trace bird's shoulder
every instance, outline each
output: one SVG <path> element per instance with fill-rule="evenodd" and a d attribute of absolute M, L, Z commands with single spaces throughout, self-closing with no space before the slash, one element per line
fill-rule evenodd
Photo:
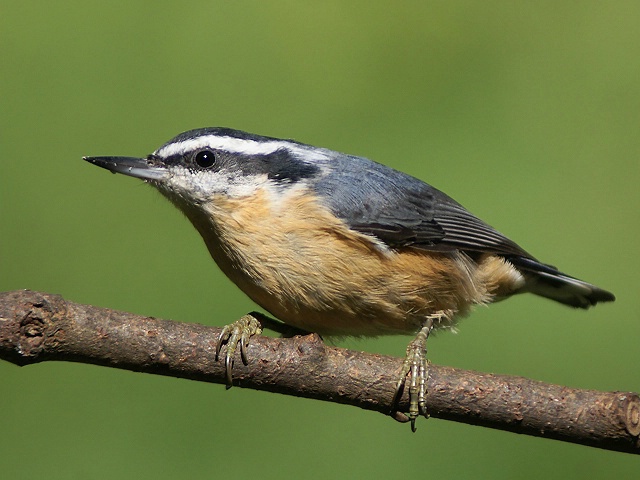
<path fill-rule="evenodd" d="M 503 255 L 530 256 L 518 245 L 472 214 L 459 203 L 440 190 L 410 175 L 366 158 L 337 153 L 325 166 L 323 174 L 316 177 L 311 185 L 325 206 L 351 228 L 362 233 L 374 236 L 392 248 L 411 247 L 439 251 L 456 250 L 497 253 Z"/>

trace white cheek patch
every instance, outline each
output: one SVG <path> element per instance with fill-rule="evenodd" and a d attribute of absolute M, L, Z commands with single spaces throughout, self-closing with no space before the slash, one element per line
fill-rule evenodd
<path fill-rule="evenodd" d="M 267 174 L 251 175 L 244 175 L 239 172 L 225 170 L 215 171 L 193 171 L 183 168 L 173 168 L 170 177 L 164 183 L 163 188 L 185 198 L 190 198 L 197 202 L 205 202 L 215 194 L 223 194 L 231 198 L 240 198 L 252 195 L 258 190 L 269 183 Z"/>

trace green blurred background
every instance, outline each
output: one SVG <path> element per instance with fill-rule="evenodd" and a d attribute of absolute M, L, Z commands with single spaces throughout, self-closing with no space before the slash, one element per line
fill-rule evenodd
<path fill-rule="evenodd" d="M 640 390 L 637 348 L 640 332 L 638 274 L 640 147 L 640 4 L 636 2 L 364 2 L 65 1 L 55 2 L 1 2 L 0 7 L 0 291 L 25 288 L 61 294 L 69 300 L 171 319 L 221 325 L 255 308 L 214 266 L 195 230 L 168 202 L 136 179 L 113 176 L 80 160 L 83 155 L 145 155 L 182 130 L 205 126 L 227 126 L 272 136 L 285 137 L 373 158 L 426 180 L 453 196 L 541 259 L 617 293 L 617 303 L 578 312 L 528 295 L 475 311 L 456 334 L 441 334 L 431 342 L 430 357 L 435 363 L 490 372 L 516 374 L 570 386 L 606 390 Z M 628 478 L 640 468 L 637 457 L 437 420 L 420 421 L 418 433 L 381 415 L 349 407 L 258 392 L 77 364 L 48 363 L 22 368 L 0 362 L 0 470 L 3 478 L 207 478 L 216 476 L 252 478 L 330 478 L 335 477 L 406 478 Z M 340 341 L 346 347 L 401 356 L 408 337 Z"/>

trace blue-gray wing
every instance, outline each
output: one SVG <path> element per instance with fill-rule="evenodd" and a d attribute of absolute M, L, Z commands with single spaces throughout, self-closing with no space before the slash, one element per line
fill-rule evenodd
<path fill-rule="evenodd" d="M 333 213 L 355 230 L 376 237 L 392 248 L 410 247 L 436 251 L 446 251 L 459 250 L 473 252 L 491 252 L 506 256 L 532 257 L 515 243 L 473 215 L 453 199 L 435 188 L 411 176 L 364 158 L 340 154 L 334 158 L 328 166 L 330 173 L 320 176 L 312 186 Z"/>

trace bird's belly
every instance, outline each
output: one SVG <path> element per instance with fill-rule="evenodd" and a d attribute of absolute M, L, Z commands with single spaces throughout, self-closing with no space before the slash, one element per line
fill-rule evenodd
<path fill-rule="evenodd" d="M 313 332 L 328 335 L 372 336 L 385 334 L 414 333 L 428 315 L 443 311 L 449 314 L 448 321 L 438 326 L 451 326 L 456 313 L 466 313 L 471 304 L 482 302 L 481 295 L 468 280 L 460 265 L 465 262 L 453 256 L 407 253 L 396 253 L 387 258 L 370 254 L 365 255 L 356 248 L 345 248 L 341 244 L 342 249 L 334 248 L 331 255 L 324 252 L 322 258 L 313 257 L 313 262 L 299 254 L 274 255 L 272 251 L 264 259 L 269 258 L 269 262 L 249 263 L 235 259 L 216 256 L 216 261 L 223 271 L 255 302 L 285 323 Z"/>
<path fill-rule="evenodd" d="M 366 336 L 397 333 L 414 333 L 428 315 L 444 312 L 449 316 L 438 326 L 450 326 L 457 314 L 466 314 L 471 304 L 487 302 L 492 294 L 478 280 L 478 265 L 465 255 L 457 252 L 443 253 L 416 249 L 390 250 L 372 237 L 356 232 L 304 195 L 290 199 L 289 204 L 275 215 L 273 209 L 265 211 L 269 204 L 255 197 L 232 206 L 224 205 L 224 211 L 234 211 L 233 216 L 209 215 L 194 224 L 202 234 L 212 256 L 223 272 L 255 302 L 285 323 L 320 334 Z M 217 218 L 215 225 L 208 222 L 209 218 Z M 213 203 L 209 208 L 221 208 Z"/>

